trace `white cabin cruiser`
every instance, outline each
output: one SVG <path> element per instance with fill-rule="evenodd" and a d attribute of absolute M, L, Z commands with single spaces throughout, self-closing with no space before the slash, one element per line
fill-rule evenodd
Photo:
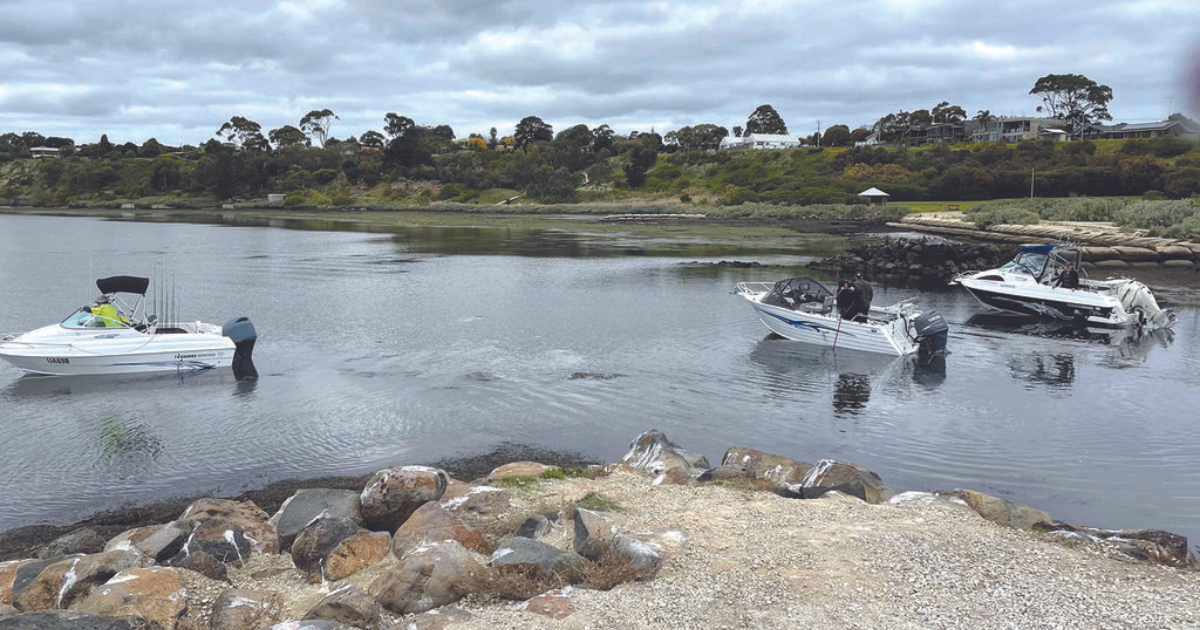
<path fill-rule="evenodd" d="M 146 315 L 145 296 L 150 279 L 133 276 L 115 276 L 95 281 L 102 295 L 92 304 L 79 309 L 61 322 L 0 340 L 0 356 L 18 368 L 32 374 L 64 376 L 129 374 L 161 372 L 200 371 L 232 366 L 237 379 L 258 376 L 250 359 L 257 333 L 247 318 L 233 318 L 222 327 L 202 322 L 159 322 L 155 314 Z"/>
<path fill-rule="evenodd" d="M 1176 320 L 1172 312 L 1160 308 L 1148 287 L 1134 279 L 1124 278 L 1100 281 L 1080 279 L 1075 287 L 1059 281 L 1070 265 L 1080 270 L 1081 252 L 1077 247 L 1066 245 L 1022 245 L 1013 260 L 996 269 L 959 274 L 950 283 L 962 286 L 986 308 L 1015 314 L 1065 320 L 1075 320 L 1098 326 L 1119 327 L 1136 325 L 1154 328 L 1171 327 Z"/>
<path fill-rule="evenodd" d="M 919 352 L 928 356 L 944 353 L 949 329 L 943 318 L 935 310 L 924 313 L 917 312 L 911 299 L 886 307 L 872 307 L 863 322 L 841 318 L 835 306 L 835 295 L 819 281 L 808 278 L 790 278 L 773 283 L 759 282 L 739 282 L 735 292 L 751 303 L 763 324 L 774 333 L 794 341 L 827 347 L 901 356 Z"/>

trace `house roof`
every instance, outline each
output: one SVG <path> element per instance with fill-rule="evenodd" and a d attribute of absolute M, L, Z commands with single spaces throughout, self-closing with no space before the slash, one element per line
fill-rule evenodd
<path fill-rule="evenodd" d="M 869 197 L 889 197 L 889 194 L 878 189 L 873 187 L 858 194 L 858 196 Z"/>
<path fill-rule="evenodd" d="M 788 142 L 795 143 L 799 142 L 798 137 L 794 135 L 786 134 L 766 134 L 755 133 L 751 134 L 747 134 L 744 138 L 749 138 L 757 142 Z"/>

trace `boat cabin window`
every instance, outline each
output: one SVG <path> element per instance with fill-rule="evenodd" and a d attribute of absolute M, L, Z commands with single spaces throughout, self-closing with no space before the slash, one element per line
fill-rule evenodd
<path fill-rule="evenodd" d="M 120 314 L 114 306 L 107 304 L 81 308 L 61 322 L 63 327 L 70 328 L 120 328 L 128 325 L 127 319 Z"/>
<path fill-rule="evenodd" d="M 1006 271 L 1025 274 L 1039 277 L 1042 273 L 1047 260 L 1047 254 L 1038 252 L 1020 252 L 1015 259 L 1002 266 L 1001 269 Z"/>

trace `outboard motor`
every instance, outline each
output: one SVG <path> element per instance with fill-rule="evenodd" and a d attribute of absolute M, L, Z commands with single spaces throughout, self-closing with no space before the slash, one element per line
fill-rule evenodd
<path fill-rule="evenodd" d="M 937 311 L 928 311 L 918 316 L 913 323 L 915 330 L 915 337 L 919 345 L 918 352 L 921 358 L 926 359 L 936 356 L 944 356 L 947 352 L 946 348 L 949 328 L 944 319 Z"/>
<path fill-rule="evenodd" d="M 231 339 L 235 345 L 235 351 L 232 362 L 232 368 L 236 380 L 258 379 L 258 373 L 252 361 L 252 353 L 257 337 L 256 331 L 253 325 L 247 317 L 238 317 L 229 320 L 222 326 L 222 335 Z"/>

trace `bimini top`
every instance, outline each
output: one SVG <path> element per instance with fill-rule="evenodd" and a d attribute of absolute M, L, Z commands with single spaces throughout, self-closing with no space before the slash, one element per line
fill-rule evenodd
<path fill-rule="evenodd" d="M 144 296 L 149 285 L 149 278 L 122 275 L 105 278 L 97 279 L 96 284 L 101 293 L 105 295 L 116 293 L 128 293 L 142 295 Z"/>
<path fill-rule="evenodd" d="M 1037 253 L 1048 254 L 1058 246 L 1050 244 L 1039 244 L 1037 245 L 1024 245 L 1020 246 L 1019 251 L 1022 253 Z"/>

